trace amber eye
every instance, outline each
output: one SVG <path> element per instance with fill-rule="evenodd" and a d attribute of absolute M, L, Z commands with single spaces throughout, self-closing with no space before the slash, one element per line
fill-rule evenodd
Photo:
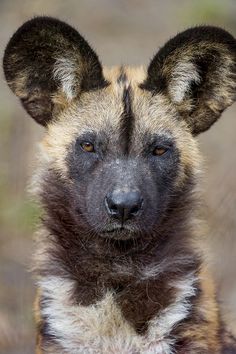
<path fill-rule="evenodd" d="M 94 152 L 94 145 L 92 143 L 88 142 L 82 142 L 81 145 L 82 149 L 86 152 Z"/>
<path fill-rule="evenodd" d="M 168 149 L 163 147 L 156 147 L 153 152 L 154 155 L 159 156 L 163 155 Z"/>

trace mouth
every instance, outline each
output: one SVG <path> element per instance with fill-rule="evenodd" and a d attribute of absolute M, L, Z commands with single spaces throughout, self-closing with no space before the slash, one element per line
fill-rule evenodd
<path fill-rule="evenodd" d="M 135 230 L 132 230 L 127 227 L 123 226 L 117 226 L 119 227 L 114 227 L 104 230 L 100 235 L 105 241 L 108 246 L 109 244 L 109 250 L 112 246 L 112 248 L 120 253 L 125 254 L 132 252 L 136 250 L 139 243 L 138 240 L 139 236 L 137 231 L 136 233 Z"/>
<path fill-rule="evenodd" d="M 106 247 L 110 250 L 114 250 L 120 254 L 129 254 L 138 251 L 144 250 L 150 244 L 150 240 L 146 236 L 143 241 L 143 236 L 139 230 L 130 227 L 126 225 L 114 225 L 109 228 L 109 227 L 102 231 L 99 235 L 105 242 Z"/>
<path fill-rule="evenodd" d="M 118 241 L 124 241 L 133 239 L 137 238 L 137 236 L 135 232 L 126 227 L 122 226 L 118 226 L 116 227 L 108 228 L 100 233 L 101 237 L 111 240 Z"/>

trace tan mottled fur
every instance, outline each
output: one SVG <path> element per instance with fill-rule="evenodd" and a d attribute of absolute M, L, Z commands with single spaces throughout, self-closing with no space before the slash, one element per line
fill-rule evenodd
<path fill-rule="evenodd" d="M 79 101 L 75 100 L 57 116 L 57 120 L 53 121 L 49 125 L 42 143 L 42 148 L 45 154 L 41 155 L 44 161 L 46 157 L 46 163 L 52 164 L 61 174 L 66 174 L 67 167 L 65 163 L 65 157 L 68 147 L 78 134 L 80 132 L 107 129 L 113 137 L 117 136 L 117 126 L 123 110 L 122 97 L 124 86 L 119 84 L 117 81 L 120 71 L 119 66 L 111 69 L 106 68 L 104 71 L 105 77 L 111 84 L 106 88 L 98 92 L 91 92 L 82 94 Z M 127 83 L 133 88 L 133 110 L 136 118 L 136 122 L 134 136 L 138 136 L 138 132 L 151 132 L 162 133 L 169 131 L 176 140 L 178 147 L 181 152 L 181 158 L 183 167 L 190 165 L 198 171 L 201 161 L 197 146 L 197 142 L 187 130 L 185 122 L 179 119 L 178 112 L 164 95 L 160 95 L 152 96 L 150 92 L 145 92 L 138 87 L 145 76 L 145 70 L 142 68 L 132 68 L 128 67 L 125 71 L 127 75 Z M 139 147 L 139 142 L 135 142 Z"/>
<path fill-rule="evenodd" d="M 86 93 L 81 96 L 79 104 L 75 101 L 61 113 L 59 118 L 50 124 L 42 143 L 41 165 L 47 170 L 48 166 L 52 166 L 67 179 L 67 168 L 64 160 L 68 147 L 79 132 L 86 130 L 96 130 L 105 129 L 108 125 L 114 140 L 118 118 L 122 112 L 122 87 L 117 81 L 120 72 L 120 68 L 104 69 L 105 76 L 112 84 L 106 88 L 102 92 Z M 91 309 L 72 306 L 69 312 L 74 315 L 73 326 L 78 321 L 79 328 L 83 328 L 85 319 L 88 326 L 93 326 L 94 330 L 100 330 L 99 334 L 88 329 L 79 336 L 79 343 L 75 339 L 74 348 L 71 340 L 69 353 L 137 353 L 158 353 L 162 354 L 164 349 L 166 354 L 172 354 L 172 342 L 165 342 L 165 337 L 169 332 L 163 332 L 163 337 L 158 338 L 152 333 L 158 333 L 158 325 L 153 319 L 154 327 L 150 327 L 148 335 L 142 340 L 125 321 L 116 307 L 112 303 L 112 294 L 107 294 L 101 303 L 99 311 L 105 311 L 103 315 L 96 311 L 96 316 L 91 314 Z M 138 131 L 160 132 L 169 131 L 176 139 L 181 155 L 181 165 L 183 169 L 190 164 L 194 168 L 196 173 L 200 173 L 200 165 L 201 161 L 196 140 L 192 136 L 187 130 L 184 122 L 178 119 L 178 113 L 169 102 L 167 98 L 161 95 L 153 96 L 148 92 L 144 92 L 138 86 L 145 75 L 144 68 L 134 69 L 124 68 L 127 78 L 127 84 L 132 86 L 133 93 L 133 110 L 136 117 L 136 121 L 134 137 L 138 135 Z M 204 272 L 198 276 L 202 285 L 202 294 L 199 306 L 199 313 L 213 325 L 206 328 L 201 325 L 193 324 L 185 330 L 185 338 L 195 338 L 197 342 L 202 341 L 202 349 L 210 347 L 214 349 L 214 353 L 218 353 L 219 345 L 217 340 L 219 323 L 218 312 L 213 285 L 211 285 L 211 277 Z M 45 258 L 47 251 L 47 238 L 43 238 L 40 243 L 43 248 L 39 245 L 37 247 L 36 268 L 49 263 Z M 89 344 L 90 349 L 86 349 L 86 343 L 92 338 L 105 338 L 103 351 L 99 351 L 100 343 Z M 59 308 L 67 307 L 66 292 L 61 292 L 54 296 L 59 300 Z M 47 353 L 59 354 L 68 352 L 65 346 L 65 352 L 59 345 L 59 349 L 47 349 Z M 56 286 L 51 278 L 47 283 L 55 292 Z M 65 281 L 57 280 L 62 281 L 60 289 L 66 289 Z M 39 280 L 39 288 L 44 287 L 43 280 Z M 180 183 L 183 177 L 180 172 L 178 183 Z M 100 322 L 95 325 L 95 317 Z M 122 330 L 120 338 L 118 327 Z M 135 145 L 139 146 L 139 141 L 135 141 Z M 114 338 L 118 338 L 117 347 Z M 64 325 L 69 330 L 69 323 Z M 180 311 L 184 311 L 181 304 Z M 84 344 L 79 344 L 82 339 Z M 149 271 L 148 277 L 152 276 Z M 159 350 L 157 345 L 160 341 Z M 50 260 L 50 251 L 48 255 Z M 68 312 L 68 320 L 70 316 Z M 111 316 L 109 321 L 108 316 Z"/>
<path fill-rule="evenodd" d="M 195 136 L 209 128 L 235 99 L 236 79 L 236 40 L 224 30 L 213 27 L 196 27 L 179 34 L 159 50 L 147 69 L 126 67 L 102 68 L 97 56 L 77 31 L 57 19 L 42 17 L 27 22 L 17 31 L 8 44 L 4 58 L 4 71 L 9 86 L 21 100 L 28 113 L 39 123 L 47 128 L 39 149 L 38 166 L 32 181 L 32 190 L 45 208 L 42 227 L 36 235 L 36 250 L 33 263 L 38 288 L 35 306 L 35 317 L 37 325 L 36 354 L 223 354 L 225 349 L 222 324 L 213 281 L 207 270 L 202 239 L 208 231 L 200 220 L 200 181 L 202 161 Z M 119 178 L 118 192 L 129 196 L 129 204 L 108 204 L 112 192 L 106 188 L 96 199 L 97 175 L 101 178 L 113 168 L 110 179 L 102 179 L 102 185 L 112 183 L 114 178 Z M 84 144 L 93 149 L 88 152 L 96 152 L 96 140 L 82 142 L 78 139 L 99 132 L 108 139 L 107 156 L 97 149 L 96 159 L 86 160 Z M 130 164 L 132 172 L 126 179 L 130 181 L 140 173 L 139 184 L 147 184 L 149 188 L 146 199 L 130 184 L 129 188 L 122 185 L 124 171 Z M 106 239 L 114 241 L 113 254 L 105 260 Z M 86 182 L 81 183 L 79 168 L 90 174 L 85 176 L 92 186 L 88 192 Z M 140 243 L 129 258 L 126 253 L 129 241 Z M 102 167 L 99 171 L 83 168 L 101 162 Z M 93 229 L 95 220 L 99 224 L 108 219 L 106 227 Z M 161 149 L 170 159 L 157 160 L 161 155 L 155 152 Z M 137 220 L 128 228 L 124 215 Z M 164 138 L 168 147 L 157 146 Z M 144 167 L 137 168 L 137 161 L 142 162 Z M 86 240 L 91 248 L 83 248 Z M 100 136 L 99 144 L 106 146 Z M 151 289 L 156 298 L 150 298 Z M 119 223 L 113 221 L 119 215 Z M 109 232 L 119 236 L 107 236 Z M 141 248 L 143 242 L 148 248 Z"/>

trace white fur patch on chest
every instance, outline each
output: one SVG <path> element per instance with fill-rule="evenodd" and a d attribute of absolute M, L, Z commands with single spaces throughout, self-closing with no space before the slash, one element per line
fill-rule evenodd
<path fill-rule="evenodd" d="M 47 300 L 42 310 L 42 316 L 47 319 L 50 334 L 57 338 L 57 342 L 61 349 L 58 353 L 82 354 L 115 354 L 119 353 L 128 354 L 173 354 L 172 348 L 175 340 L 168 335 L 175 326 L 187 316 L 191 307 L 188 298 L 194 294 L 194 285 L 195 278 L 191 276 L 184 280 L 176 282 L 173 286 L 177 289 L 176 301 L 171 305 L 161 311 L 162 312 L 150 322 L 148 332 L 144 335 L 138 335 L 128 322 L 124 318 L 114 299 L 114 295 L 110 292 L 106 292 L 103 299 L 92 305 L 86 306 L 74 305 L 71 299 L 71 295 L 75 284 L 71 281 L 54 276 L 43 279 L 38 283 L 43 295 Z"/>

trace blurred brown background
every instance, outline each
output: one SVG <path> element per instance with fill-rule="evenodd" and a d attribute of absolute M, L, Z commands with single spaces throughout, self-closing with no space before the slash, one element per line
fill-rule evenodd
<path fill-rule="evenodd" d="M 0 48 L 2 57 L 4 48 L 13 32 L 25 21 L 36 15 L 49 15 L 58 17 L 76 27 L 96 49 L 103 63 L 107 65 L 122 64 L 147 64 L 154 53 L 169 37 L 186 28 L 198 24 L 212 24 L 222 26 L 231 31 L 236 37 L 236 0 L 167 0 L 163 1 L 155 0 L 42 0 L 34 1 L 0 0 Z M 27 180 L 31 174 L 32 164 L 36 144 L 42 133 L 42 129 L 28 117 L 8 88 L 1 73 L 0 94 L 0 354 L 26 354 L 33 353 L 34 333 L 32 316 L 33 284 L 29 270 L 29 259 L 33 251 L 32 236 L 38 213 L 36 207 L 29 199 L 26 192 Z M 236 329 L 236 221 L 235 217 L 236 203 L 236 119 L 236 104 L 223 114 L 223 118 L 211 130 L 200 137 L 201 149 L 205 157 L 206 173 L 205 185 L 208 217 L 211 233 L 209 240 L 213 254 L 212 266 L 218 281 L 223 310 L 234 330 Z"/>

